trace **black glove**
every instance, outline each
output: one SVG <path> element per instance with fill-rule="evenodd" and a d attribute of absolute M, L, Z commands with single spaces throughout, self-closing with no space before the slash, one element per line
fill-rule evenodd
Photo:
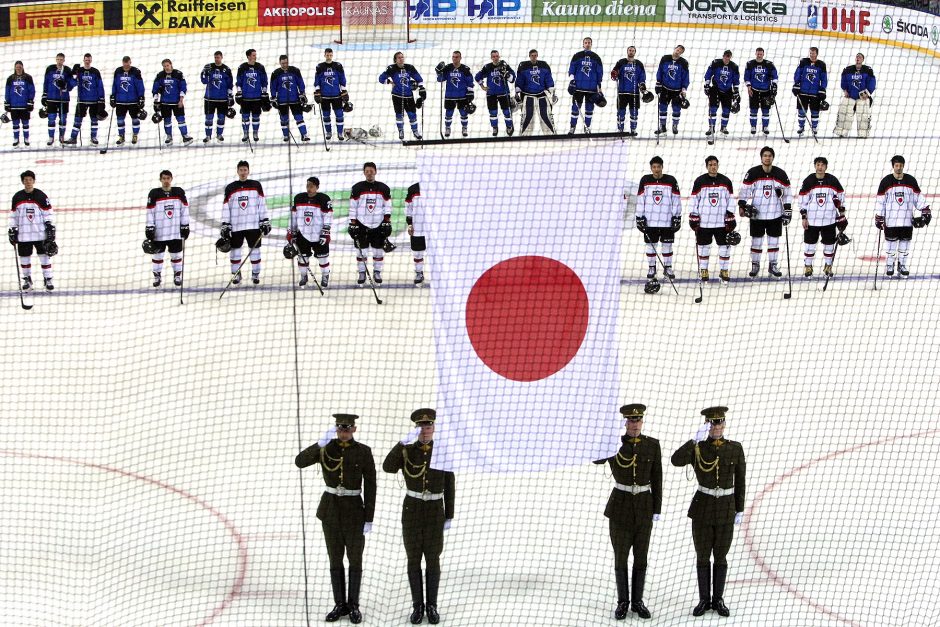
<path fill-rule="evenodd" d="M 211 70 L 212 66 L 212 63 L 208 63 L 204 66 L 203 71 L 203 75 L 208 75 Z"/>
<path fill-rule="evenodd" d="M 232 231 L 232 225 L 229 223 L 225 223 L 223 222 L 221 226 L 220 233 L 222 239 L 227 240 L 231 239 Z"/>
<path fill-rule="evenodd" d="M 190 228 L 188 224 L 186 225 L 181 225 L 180 228 L 180 232 L 181 238 L 185 240 L 189 238 L 190 232 Z"/>
<path fill-rule="evenodd" d="M 314 102 L 318 104 L 321 104 L 321 93 L 318 89 L 314 94 Z"/>
<path fill-rule="evenodd" d="M 10 227 L 8 230 L 8 238 L 11 244 L 15 246 L 18 242 L 18 228 L 14 227 Z"/>
<path fill-rule="evenodd" d="M 137 104 L 138 108 L 142 110 L 145 109 L 145 100 L 143 96 L 142 96 L 138 99 Z"/>
<path fill-rule="evenodd" d="M 710 83 L 706 83 L 703 87 L 704 93 L 706 96 L 710 96 L 711 89 L 711 85 Z"/>
<path fill-rule="evenodd" d="M 874 220 L 876 228 L 880 230 L 884 230 L 885 226 L 885 217 L 880 215 L 876 215 Z"/>
<path fill-rule="evenodd" d="M 269 219 L 266 218 L 259 221 L 259 228 L 262 234 L 263 235 L 267 235 L 271 232 L 272 228 L 271 224 Z"/>
<path fill-rule="evenodd" d="M 363 227 L 357 222 L 351 222 L 348 227 L 348 233 L 357 245 L 361 235 L 363 231 Z"/>
<path fill-rule="evenodd" d="M 79 73 L 81 69 L 81 65 L 77 63 L 74 63 L 72 67 L 72 74 L 77 76 Z"/>
<path fill-rule="evenodd" d="M 56 235 L 56 229 L 55 225 L 50 222 L 45 222 L 45 240 L 47 241 L 54 242 Z"/>
<path fill-rule="evenodd" d="M 800 95 L 800 86 L 796 83 L 791 90 L 794 96 L 799 97 Z"/>
<path fill-rule="evenodd" d="M 729 211 L 725 213 L 724 224 L 725 231 L 730 233 L 736 229 L 736 220 L 732 212 Z"/>
<path fill-rule="evenodd" d="M 925 206 L 921 211 L 921 217 L 925 226 L 929 225 L 931 218 L 931 210 L 929 206 Z"/>
<path fill-rule="evenodd" d="M 700 215 L 689 214 L 689 224 L 690 228 L 694 231 L 698 231 L 700 227 Z"/>
<path fill-rule="evenodd" d="M 145 231 L 145 237 L 147 240 L 154 241 L 155 239 L 155 226 L 146 226 Z"/>
<path fill-rule="evenodd" d="M 323 247 L 329 244 L 331 239 L 330 232 L 332 227 L 328 226 L 323 226 L 321 230 L 320 237 L 318 241 L 318 246 Z"/>
<path fill-rule="evenodd" d="M 517 103 L 521 104 L 523 101 L 523 96 L 521 91 L 517 91 L 515 94 L 515 98 Z"/>
<path fill-rule="evenodd" d="M 820 89 L 817 95 L 820 101 L 825 101 L 827 95 L 826 90 L 822 89 Z"/>
<path fill-rule="evenodd" d="M 27 103 L 27 111 L 31 113 L 32 112 L 34 108 L 34 104 L 33 100 L 29 100 Z"/>
<path fill-rule="evenodd" d="M 418 91 L 419 98 L 423 103 L 427 98 L 427 92 L 424 86 L 419 86 Z"/>
<path fill-rule="evenodd" d="M 46 94 L 43 94 L 41 97 L 41 106 L 45 108 L 46 106 L 47 108 L 47 98 Z"/>
<path fill-rule="evenodd" d="M 109 103 L 112 108 L 116 108 L 116 97 L 112 94 L 109 98 Z"/>
<path fill-rule="evenodd" d="M 681 227 L 681 216 L 673 216 L 671 219 L 671 229 L 673 233 L 678 232 Z"/>
<path fill-rule="evenodd" d="M 648 219 L 644 216 L 637 216 L 635 219 L 635 224 L 637 229 L 642 233 L 646 233 L 648 225 Z"/>
<path fill-rule="evenodd" d="M 299 102 L 301 106 L 303 106 L 307 105 L 308 101 L 308 100 L 307 96 L 303 93 L 302 92 L 299 96 Z"/>
<path fill-rule="evenodd" d="M 775 97 L 777 95 L 778 91 L 778 86 L 776 82 L 772 82 L 769 90 L 771 95 Z"/>
<path fill-rule="evenodd" d="M 243 103 L 243 97 L 241 89 L 237 90 L 234 97 L 234 101 L 240 105 Z"/>
<path fill-rule="evenodd" d="M 435 72 L 438 74 L 442 74 L 446 65 L 442 60 L 435 68 Z"/>
<path fill-rule="evenodd" d="M 385 238 L 390 237 L 392 230 L 392 226 L 390 222 L 382 222 L 378 228 L 380 234 Z"/>
<path fill-rule="evenodd" d="M 839 213 L 836 219 L 835 223 L 839 231 L 841 232 L 845 230 L 848 224 L 848 220 L 844 213 Z"/>
<path fill-rule="evenodd" d="M 792 210 L 791 205 L 788 203 L 784 205 L 782 217 L 782 222 L 783 226 L 787 226 L 792 219 Z"/>
<path fill-rule="evenodd" d="M 12 108 L 10 104 L 8 102 L 4 102 L 4 111 L 9 112 L 11 112 Z"/>
<path fill-rule="evenodd" d="M 655 85 L 654 90 L 656 94 L 661 94 L 663 90 L 662 86 L 658 81 Z"/>
<path fill-rule="evenodd" d="M 227 97 L 227 107 L 233 107 L 235 103 L 235 99 L 231 93 L 229 93 Z"/>

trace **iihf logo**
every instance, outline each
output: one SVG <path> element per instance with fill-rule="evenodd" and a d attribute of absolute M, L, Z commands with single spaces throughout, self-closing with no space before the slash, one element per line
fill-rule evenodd
<path fill-rule="evenodd" d="M 806 23 L 808 28 L 813 29 L 818 29 L 818 12 L 819 10 L 817 6 L 807 6 L 807 18 Z"/>

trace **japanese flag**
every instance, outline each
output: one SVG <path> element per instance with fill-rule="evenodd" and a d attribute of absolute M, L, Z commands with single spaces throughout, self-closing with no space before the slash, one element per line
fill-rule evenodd
<path fill-rule="evenodd" d="M 616 339 L 620 286 L 620 247 L 623 224 L 622 190 L 625 184 L 625 149 L 620 141 L 547 154 L 510 156 L 443 156 L 424 151 L 417 157 L 421 189 L 427 208 L 427 225 L 438 382 L 434 467 L 448 470 L 531 471 L 578 464 L 608 456 L 619 446 L 619 378 Z"/>

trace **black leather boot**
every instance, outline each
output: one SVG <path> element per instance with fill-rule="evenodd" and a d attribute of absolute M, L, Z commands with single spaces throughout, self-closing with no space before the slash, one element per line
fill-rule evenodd
<path fill-rule="evenodd" d="M 335 606 L 325 617 L 326 622 L 335 622 L 341 617 L 349 614 L 349 610 L 346 604 L 345 579 L 345 568 L 330 569 L 331 583 Z"/>
<path fill-rule="evenodd" d="M 622 620 L 626 618 L 629 608 L 629 603 L 630 599 L 629 594 L 627 571 L 622 569 L 616 569 L 615 574 L 617 593 L 617 604 L 614 615 L 616 620 Z"/>
<path fill-rule="evenodd" d="M 408 570 L 408 576 L 413 606 L 413 610 L 410 616 L 410 620 L 411 624 L 421 624 L 424 617 L 423 587 L 422 572 L 420 569 Z"/>
<path fill-rule="evenodd" d="M 711 607 L 721 616 L 726 617 L 730 616 L 730 611 L 723 601 L 723 593 L 728 569 L 727 565 L 720 566 L 714 564 L 713 569 L 712 585 L 713 586 Z"/>
<path fill-rule="evenodd" d="M 437 599 L 440 580 L 440 570 L 436 569 L 426 569 L 425 573 L 427 590 L 426 599 L 426 605 L 425 610 L 430 624 L 438 624 L 440 621 L 440 616 L 437 609 Z"/>
<path fill-rule="evenodd" d="M 349 609 L 349 618 L 351 623 L 357 624 L 362 622 L 362 615 L 359 609 L 359 596 L 361 584 L 362 573 L 361 569 L 357 570 L 350 568 L 349 575 L 348 598 L 347 605 Z"/>
<path fill-rule="evenodd" d="M 643 601 L 645 582 L 646 568 L 638 568 L 634 567 L 633 571 L 632 592 L 632 600 L 629 608 L 642 619 L 651 619 L 651 613 L 645 605 Z"/>
<path fill-rule="evenodd" d="M 699 595 L 700 600 L 698 604 L 693 610 L 692 614 L 697 617 L 701 616 L 711 608 L 710 596 L 711 590 L 711 569 L 709 564 L 705 566 L 697 566 L 697 572 Z"/>

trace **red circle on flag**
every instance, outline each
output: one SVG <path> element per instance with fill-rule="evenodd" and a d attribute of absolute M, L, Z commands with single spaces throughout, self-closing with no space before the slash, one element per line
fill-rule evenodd
<path fill-rule="evenodd" d="M 577 274 L 563 263 L 541 256 L 520 256 L 503 261 L 490 268 L 476 281 L 469 294 L 466 307 L 466 325 L 470 341 L 477 355 L 490 369 L 507 379 L 526 382 L 543 379 L 564 368 L 579 351 L 587 331 L 589 312 L 589 300 L 583 284 Z"/>

